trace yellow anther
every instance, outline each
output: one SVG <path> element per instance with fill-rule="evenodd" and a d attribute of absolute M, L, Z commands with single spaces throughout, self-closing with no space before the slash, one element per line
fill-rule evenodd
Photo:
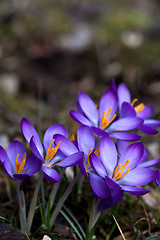
<path fill-rule="evenodd" d="M 100 153 L 99 150 L 99 146 L 94 152 L 96 155 L 98 157 Z"/>
<path fill-rule="evenodd" d="M 53 139 L 50 144 L 47 151 L 46 156 L 46 160 L 50 161 L 56 153 L 58 150 L 61 143 L 60 141 L 55 147 L 51 148 L 53 143 L 54 143 L 55 139 Z"/>
<path fill-rule="evenodd" d="M 133 101 L 131 102 L 131 106 L 134 106 L 134 103 L 138 101 L 138 99 L 137 98 L 133 99 Z"/>
<path fill-rule="evenodd" d="M 144 108 L 146 106 L 142 103 L 140 104 L 135 107 L 134 108 L 134 109 L 136 112 L 137 113 L 141 112 Z M 131 102 L 131 106 L 134 106 L 134 103 L 138 101 L 138 99 L 136 98 Z"/>
<path fill-rule="evenodd" d="M 24 153 L 22 160 L 22 162 L 18 161 L 19 154 L 17 154 L 16 159 L 16 164 L 15 162 L 16 168 L 16 170 L 17 174 L 21 174 L 23 171 L 26 160 L 26 153 Z"/>
<path fill-rule="evenodd" d="M 89 166 L 90 164 L 89 158 L 92 150 L 92 147 L 89 151 L 87 158 L 87 162 Z"/>
<path fill-rule="evenodd" d="M 75 139 L 75 134 L 72 134 L 70 140 L 70 141 L 74 141 Z"/>
<path fill-rule="evenodd" d="M 140 104 L 135 107 L 134 108 L 136 112 L 137 113 L 141 112 L 144 108 L 145 107 L 143 103 Z"/>
<path fill-rule="evenodd" d="M 115 113 L 114 115 L 110 121 L 108 120 L 112 109 L 112 107 L 110 107 L 108 111 L 106 112 L 108 113 L 104 112 L 103 113 L 101 121 L 101 128 L 104 129 L 107 127 L 108 127 L 109 124 L 115 119 L 116 115 Z"/>
<path fill-rule="evenodd" d="M 121 167 L 118 171 L 118 167 L 119 168 L 121 164 L 119 164 L 117 165 L 115 170 L 114 173 L 114 180 L 117 180 L 123 177 L 128 174 L 128 173 L 130 169 L 129 167 L 128 170 L 124 173 L 123 173 L 129 163 L 129 160 L 127 160 Z"/>

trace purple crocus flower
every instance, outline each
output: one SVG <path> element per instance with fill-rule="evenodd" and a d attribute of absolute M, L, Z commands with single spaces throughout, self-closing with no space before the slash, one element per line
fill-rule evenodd
<path fill-rule="evenodd" d="M 155 178 L 155 182 L 158 187 L 160 187 L 160 170 L 158 169 L 157 169 Z"/>
<path fill-rule="evenodd" d="M 73 151 L 79 151 L 83 152 L 84 156 L 82 161 L 78 162 L 80 163 L 78 164 L 81 172 L 84 176 L 88 177 L 88 173 L 92 170 L 89 159 L 90 154 L 93 152 L 98 155 L 99 154 L 98 150 L 100 149 L 96 148 L 95 150 L 95 137 L 92 130 L 89 126 L 81 125 L 77 132 L 77 141 L 75 141 L 73 142 L 66 137 L 62 135 L 58 134 L 54 136 L 55 140 L 55 143 L 61 142 L 59 149 L 67 155 L 70 155 L 74 148 L 75 150 Z"/>
<path fill-rule="evenodd" d="M 4 150 L 2 146 L 0 146 L 0 160 L 2 163 L 3 168 L 6 174 L 12 178 L 17 181 L 19 180 L 23 180 L 27 179 L 39 171 L 42 165 L 42 163 L 36 156 L 32 154 L 31 156 L 27 158 L 26 155 L 26 150 L 23 144 L 20 142 L 16 140 L 12 142 L 11 142 L 8 147 L 7 152 Z"/>
<path fill-rule="evenodd" d="M 143 132 L 149 134 L 154 134 L 158 133 L 158 130 L 154 128 L 160 126 L 160 121 L 158 120 L 153 119 L 149 119 L 151 116 L 153 112 L 152 108 L 149 106 L 145 105 L 142 103 L 139 104 L 135 106 L 135 103 L 139 100 L 135 98 L 135 99 L 131 101 L 131 97 L 130 93 L 128 89 L 124 83 L 120 83 L 122 84 L 119 84 L 118 89 L 117 88 L 119 106 L 120 114 L 121 117 L 137 117 L 143 120 L 139 126 L 137 126 L 138 129 Z"/>
<path fill-rule="evenodd" d="M 113 182 L 114 185 L 118 185 L 124 191 L 126 191 L 136 195 L 145 195 L 148 191 L 147 189 L 139 188 L 137 187 L 150 183 L 154 179 L 155 175 L 155 171 L 148 168 L 155 165 L 155 161 L 144 161 L 146 158 L 146 151 L 145 151 L 142 143 L 138 142 L 139 143 L 134 143 L 126 147 L 121 151 L 119 159 L 118 160 L 118 155 L 117 151 L 116 146 L 113 141 L 113 140 L 107 137 L 103 137 L 100 141 L 99 147 L 100 155 L 99 157 L 92 153 L 90 157 L 90 161 L 93 168 L 98 175 L 96 176 L 103 179 L 108 187 L 108 182 Z M 104 185 L 100 184 L 97 188 L 97 182 L 91 178 L 91 185 L 94 192 L 98 195 L 99 193 L 104 191 Z M 159 158 L 156 162 L 160 162 Z M 101 197 L 105 198 L 106 197 L 102 195 Z M 122 146 L 121 149 L 122 150 Z"/>
<path fill-rule="evenodd" d="M 59 142 L 55 144 L 55 140 L 54 135 L 56 134 L 60 134 L 68 138 L 68 134 L 66 129 L 63 125 L 59 124 L 52 125 L 52 126 L 47 129 L 44 135 L 43 141 L 43 145 L 42 143 L 37 132 L 31 123 L 25 118 L 23 118 L 21 122 L 21 126 L 22 132 L 24 136 L 30 145 L 30 147 L 34 155 L 42 161 L 42 168 L 43 174 L 46 179 L 51 182 L 57 182 L 61 180 L 61 178 L 58 172 L 54 169 L 52 168 L 56 165 L 62 167 L 67 167 L 75 165 L 83 158 L 83 153 L 78 151 L 74 148 L 70 149 L 69 155 L 65 152 L 58 150 L 61 144 L 60 140 Z"/>
<path fill-rule="evenodd" d="M 98 109 L 95 104 L 90 97 L 86 94 L 82 92 L 79 93 L 78 98 L 78 104 L 77 102 L 78 111 L 72 110 L 70 112 L 70 116 L 77 122 L 83 125 L 86 125 L 92 128 L 95 133 L 100 136 L 107 136 L 128 141 L 138 141 L 141 137 L 135 134 L 125 132 L 123 131 L 128 131 L 137 128 L 143 121 L 142 119 L 137 117 L 138 116 L 129 116 L 119 119 L 116 114 L 116 113 L 118 106 L 118 99 L 116 91 L 113 89 L 109 89 L 108 91 L 104 93 L 100 100 L 99 107 Z"/>

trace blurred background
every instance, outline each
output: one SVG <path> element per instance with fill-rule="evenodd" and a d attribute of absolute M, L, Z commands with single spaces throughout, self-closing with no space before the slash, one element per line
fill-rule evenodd
<path fill-rule="evenodd" d="M 77 125 L 70 118 L 68 112 L 71 108 L 75 110 L 78 92 L 83 91 L 86 93 L 98 103 L 101 96 L 108 88 L 110 80 L 114 78 L 117 86 L 122 81 L 126 83 L 132 94 L 133 99 L 136 97 L 145 104 L 151 105 L 154 109 L 154 113 L 153 118 L 160 119 L 160 15 L 160 0 L 136 0 L 132 1 L 122 0 L 69 0 L 38 0 L 34 1 L 30 0 L 0 0 L 0 144 L 4 146 L 8 146 L 9 141 L 20 135 L 20 121 L 23 116 L 28 118 L 42 132 L 52 124 L 59 123 L 64 124 L 71 133 L 76 131 Z M 157 141 L 158 137 L 152 135 L 152 139 Z"/>

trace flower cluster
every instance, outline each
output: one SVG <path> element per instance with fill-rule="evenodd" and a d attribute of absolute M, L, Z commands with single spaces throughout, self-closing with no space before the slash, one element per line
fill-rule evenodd
<path fill-rule="evenodd" d="M 43 175 L 49 182 L 57 182 L 61 181 L 61 176 L 55 167 L 64 168 L 77 165 L 79 168 L 81 176 L 88 177 L 95 198 L 98 203 L 98 207 L 100 210 L 109 208 L 122 200 L 124 192 L 128 192 L 135 195 L 143 195 L 149 192 L 147 189 L 141 187 L 155 180 L 156 184 L 160 187 L 160 170 L 156 171 L 153 167 L 160 162 L 160 158 L 155 159 L 148 161 L 148 151 L 139 140 L 142 138 L 137 133 L 129 132 L 136 129 L 138 133 L 142 132 L 148 134 L 155 134 L 159 131 L 155 128 L 160 126 L 160 121 L 156 120 L 150 118 L 153 112 L 152 108 L 141 103 L 136 105 L 137 99 L 131 100 L 131 96 L 129 91 L 125 84 L 122 83 L 117 87 L 112 79 L 109 90 L 105 92 L 101 98 L 98 107 L 87 94 L 80 92 L 78 96 L 77 111 L 73 110 L 70 111 L 70 117 L 81 125 L 78 130 L 76 138 L 69 140 L 66 128 L 60 124 L 56 124 L 49 127 L 44 134 L 43 143 L 33 125 L 24 117 L 21 121 L 21 130 L 32 151 L 32 155 L 27 158 L 25 147 L 18 141 L 11 142 L 6 152 L 0 145 L 0 158 L 4 171 L 11 177 L 18 182 L 26 179 L 38 172 L 42 170 Z"/>

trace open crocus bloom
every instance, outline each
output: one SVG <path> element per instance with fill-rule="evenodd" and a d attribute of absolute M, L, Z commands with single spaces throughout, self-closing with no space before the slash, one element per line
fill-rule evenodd
<path fill-rule="evenodd" d="M 0 146 L 0 160 L 2 163 L 3 168 L 7 175 L 11 177 L 15 180 L 23 180 L 27 179 L 39 171 L 42 165 L 42 163 L 37 157 L 32 154 L 31 156 L 27 158 L 26 155 L 26 150 L 23 144 L 20 142 L 16 140 L 12 142 L 11 142 L 8 147 L 7 152 L 4 150 L 2 146 Z"/>
<path fill-rule="evenodd" d="M 121 151 L 119 159 L 116 147 L 114 143 L 111 139 L 107 137 L 103 137 L 100 141 L 99 148 L 100 155 L 98 158 L 93 152 L 90 156 L 91 165 L 97 174 L 98 174 L 96 178 L 102 178 L 99 181 L 105 180 L 107 187 L 104 188 L 105 184 L 98 184 L 97 188 L 97 182 L 91 177 L 90 182 L 91 180 L 91 185 L 94 192 L 100 197 L 101 192 L 102 193 L 102 197 L 105 198 L 105 196 L 103 197 L 103 192 L 108 188 L 108 183 L 112 182 L 114 186 L 117 184 L 123 190 L 131 193 L 137 195 L 142 195 L 147 193 L 148 189 L 138 188 L 138 186 L 142 186 L 149 183 L 154 179 L 155 175 L 155 171 L 148 168 L 155 165 L 155 161 L 156 163 L 160 162 L 160 159 L 153 160 L 149 161 L 145 161 L 147 155 L 142 143 L 138 142 L 139 143 L 134 143 L 126 147 L 121 143 Z M 122 149 L 122 144 L 124 148 Z"/>
<path fill-rule="evenodd" d="M 133 99 L 135 100 L 131 101 L 131 97 L 130 93 L 128 89 L 124 83 L 120 83 L 117 90 L 118 96 L 119 105 L 120 115 L 122 117 L 137 117 L 142 119 L 143 121 L 138 127 L 139 130 L 145 133 L 150 134 L 154 134 L 158 133 L 158 130 L 154 128 L 160 126 L 160 121 L 153 119 L 149 119 L 151 116 L 153 112 L 152 108 L 150 106 L 146 106 L 142 103 L 141 103 L 137 105 L 135 103 L 139 100 L 137 99 Z"/>
<path fill-rule="evenodd" d="M 61 124 L 57 124 L 53 125 L 47 129 L 44 135 L 43 142 L 43 144 L 42 144 L 38 134 L 34 127 L 33 126 L 27 119 L 23 118 L 21 122 L 21 126 L 22 132 L 24 136 L 30 145 L 30 147 L 34 155 L 41 160 L 43 165 L 42 169 L 44 176 L 48 181 L 53 182 L 57 182 L 61 180 L 61 178 L 59 174 L 56 170 L 52 168 L 56 165 L 60 166 L 61 167 L 67 167 L 75 165 L 80 161 L 83 156 L 84 155 L 80 152 L 75 150 L 76 149 L 71 149 L 70 153 L 69 155 L 65 154 L 65 152 L 60 151 L 60 147 L 61 143 L 59 140 L 59 142 L 55 144 L 55 140 L 54 135 L 56 134 L 60 134 L 63 136 L 67 137 L 68 135 L 66 128 L 62 125 Z"/>
<path fill-rule="evenodd" d="M 99 155 L 99 149 L 95 149 L 95 138 L 92 130 L 89 126 L 85 126 L 83 125 L 78 129 L 77 134 L 77 141 L 73 143 L 73 142 L 68 139 L 67 137 L 60 135 L 59 134 L 55 135 L 55 141 L 56 143 L 61 142 L 60 149 L 63 153 L 64 151 L 66 155 L 69 155 L 71 150 L 72 152 L 74 148 L 75 150 L 73 151 L 78 151 L 83 152 L 84 156 L 83 155 L 83 160 L 78 163 L 81 172 L 84 176 L 88 177 L 88 173 L 92 170 L 89 159 L 90 154 L 93 152 L 97 155 Z"/>
<path fill-rule="evenodd" d="M 103 136 L 110 136 L 115 138 L 124 140 L 129 141 L 136 141 L 140 139 L 140 136 L 139 136 L 135 134 L 125 132 L 123 131 L 128 131 L 137 128 L 143 121 L 142 119 L 137 117 L 138 116 L 129 116 L 122 118 L 121 119 L 117 117 L 116 113 L 118 106 L 118 99 L 116 91 L 112 89 L 109 89 L 108 91 L 104 93 L 100 100 L 99 107 L 98 109 L 95 104 L 90 97 L 86 94 L 82 92 L 79 93 L 78 97 L 78 101 L 77 108 L 78 106 L 78 111 L 71 110 L 70 113 L 71 116 L 74 120 L 83 125 L 88 125 L 86 126 L 92 127 L 93 131 L 98 135 Z"/>

